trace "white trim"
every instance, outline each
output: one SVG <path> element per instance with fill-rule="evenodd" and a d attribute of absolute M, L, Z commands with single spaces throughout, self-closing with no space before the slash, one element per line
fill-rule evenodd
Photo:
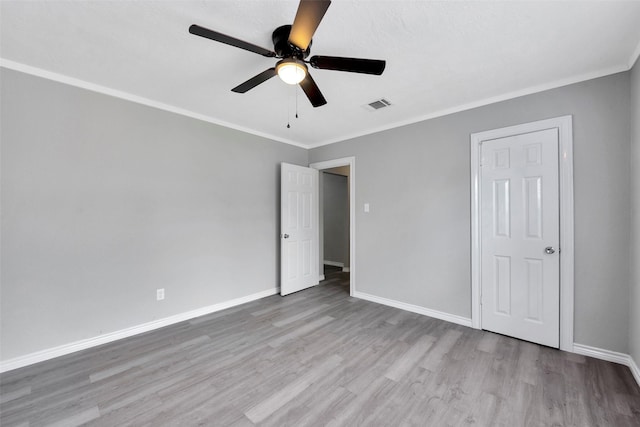
<path fill-rule="evenodd" d="M 616 363 L 624 365 L 629 366 L 631 358 L 630 356 L 626 354 L 604 349 L 580 344 L 574 343 L 573 346 L 573 353 L 591 357 L 598 359 Z"/>
<path fill-rule="evenodd" d="M 624 365 L 629 367 L 634 378 L 638 385 L 640 386 L 640 369 L 634 360 L 630 355 L 599 348 L 580 344 L 574 343 L 573 348 L 574 353 Z"/>
<path fill-rule="evenodd" d="M 353 295 L 353 297 L 392 307 L 419 314 L 434 318 L 468 327 L 472 326 L 471 319 L 464 317 L 426 308 L 424 307 L 398 301 L 365 293 L 356 291 Z"/>
<path fill-rule="evenodd" d="M 324 274 L 320 274 L 322 275 L 319 275 L 319 282 L 324 281 L 326 278 Z"/>
<path fill-rule="evenodd" d="M 243 304 L 263 298 L 274 295 L 279 293 L 279 288 L 272 288 L 257 293 L 186 312 L 149 322 L 139 325 L 66 344 L 56 347 L 39 351 L 0 362 L 0 373 L 9 371 L 44 361 L 111 342 L 143 333 L 181 322 Z"/>
<path fill-rule="evenodd" d="M 325 265 L 337 267 L 344 268 L 344 264 L 343 262 L 339 262 L 333 261 L 323 260 L 323 264 Z"/>
<path fill-rule="evenodd" d="M 602 77 L 622 72 L 628 71 L 630 69 L 626 64 L 578 76 L 571 78 L 563 79 L 515 91 L 473 102 L 460 105 L 389 124 L 359 132 L 356 132 L 314 144 L 307 144 L 306 147 L 311 149 L 347 140 L 396 128 L 452 114 L 477 108 L 520 97 L 545 91 Z"/>
<path fill-rule="evenodd" d="M 560 350 L 570 349 L 573 345 L 574 335 L 574 216 L 573 147 L 572 116 L 565 116 L 557 119 L 558 124 L 560 151 L 559 167 L 560 203 L 560 312 Z"/>
<path fill-rule="evenodd" d="M 637 61 L 640 56 L 640 41 L 638 41 L 638 43 L 635 49 L 631 55 L 628 62 L 628 70 L 631 70 Z"/>
<path fill-rule="evenodd" d="M 355 203 L 356 197 L 356 176 L 355 157 L 348 157 L 312 163 L 309 167 L 320 170 L 343 166 L 349 166 L 350 170 L 349 177 L 349 205 L 350 209 L 349 213 L 350 219 L 349 227 L 350 237 L 350 256 L 349 261 L 350 281 L 350 296 L 353 296 L 356 291 L 356 207 Z"/>
<path fill-rule="evenodd" d="M 633 358 L 629 355 L 630 364 L 628 365 L 638 385 L 640 386 L 640 369 Z"/>
<path fill-rule="evenodd" d="M 472 134 L 470 139 L 471 153 L 471 245 L 472 255 L 471 260 L 472 278 L 472 322 L 474 328 L 481 329 L 481 313 L 480 290 L 481 279 L 480 248 L 480 193 L 479 189 L 480 171 L 479 165 L 480 157 L 480 147 L 482 141 L 548 129 L 557 128 L 559 136 L 559 154 L 560 239 L 561 256 L 560 261 L 560 350 L 570 351 L 573 347 L 574 321 L 574 215 L 573 192 L 573 150 L 572 115 L 555 118 Z"/>
<path fill-rule="evenodd" d="M 53 72 L 2 58 L 0 58 L 0 66 L 6 68 L 76 87 L 143 105 L 165 111 L 233 129 L 250 134 L 302 148 L 309 149 L 308 145 L 303 144 L 284 138 L 221 120 L 185 109 L 129 93 Z"/>
<path fill-rule="evenodd" d="M 324 260 L 323 263 L 325 265 L 336 267 L 340 267 L 342 270 L 342 272 L 350 272 L 350 267 L 345 267 L 344 263 L 342 262 L 332 261 Z M 324 277 L 324 276 L 325 275 L 321 276 Z M 323 280 L 325 279 L 320 279 Z"/>
<path fill-rule="evenodd" d="M 166 111 L 200 120 L 302 148 L 311 149 L 412 124 L 435 118 L 492 104 L 523 96 L 557 88 L 622 72 L 627 71 L 632 67 L 640 54 L 640 43 L 629 59 L 629 64 L 612 67 L 570 78 L 560 80 L 510 92 L 500 95 L 418 116 L 367 130 L 348 134 L 316 143 L 304 144 L 291 140 L 234 124 L 170 105 L 125 92 L 46 70 L 6 59 L 0 57 L 0 67 L 6 68 L 96 92 Z"/>

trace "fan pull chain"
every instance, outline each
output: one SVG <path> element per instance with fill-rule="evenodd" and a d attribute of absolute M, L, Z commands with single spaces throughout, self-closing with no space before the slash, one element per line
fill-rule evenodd
<path fill-rule="evenodd" d="M 297 84 L 295 89 L 296 93 L 295 96 L 296 108 L 295 117 L 297 120 L 298 116 L 298 101 L 299 87 Z"/>
<path fill-rule="evenodd" d="M 287 103 L 287 123 L 286 128 L 289 129 L 290 129 L 290 106 L 288 102 Z"/>

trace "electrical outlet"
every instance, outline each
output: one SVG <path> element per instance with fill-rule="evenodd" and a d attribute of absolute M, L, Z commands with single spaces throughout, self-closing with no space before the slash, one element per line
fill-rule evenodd
<path fill-rule="evenodd" d="M 156 293 L 157 301 L 164 300 L 165 296 L 165 292 L 164 288 L 159 288 L 161 289 L 157 289 Z"/>

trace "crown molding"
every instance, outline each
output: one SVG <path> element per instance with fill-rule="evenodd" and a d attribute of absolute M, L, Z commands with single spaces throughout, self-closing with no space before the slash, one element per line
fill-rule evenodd
<path fill-rule="evenodd" d="M 352 133 L 311 144 L 305 144 L 221 120 L 188 110 L 136 95 L 96 84 L 72 77 L 6 59 L 0 57 L 0 67 L 22 72 L 28 74 L 77 87 L 169 112 L 240 131 L 271 140 L 306 149 L 312 149 L 369 135 L 476 108 L 577 83 L 594 79 L 630 70 L 640 54 L 640 42 L 629 60 L 629 64 L 620 65 L 584 74 L 498 95 L 469 103 L 459 105 L 362 131 Z"/>
<path fill-rule="evenodd" d="M 95 92 L 176 114 L 247 133 L 260 137 L 302 148 L 308 149 L 308 146 L 297 142 L 228 122 L 154 100 L 86 81 L 6 59 L 0 57 L 0 67 L 16 71 Z"/>

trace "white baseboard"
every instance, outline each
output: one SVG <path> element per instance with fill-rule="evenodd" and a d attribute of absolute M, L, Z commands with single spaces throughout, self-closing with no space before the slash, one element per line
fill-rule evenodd
<path fill-rule="evenodd" d="M 592 357 L 603 360 L 625 365 L 628 366 L 629 364 L 630 356 L 626 354 L 590 346 L 574 343 L 573 348 L 574 353 Z"/>
<path fill-rule="evenodd" d="M 471 319 L 460 316 L 434 310 L 423 307 L 377 296 L 357 291 L 354 291 L 353 297 L 393 307 L 442 320 L 469 327 L 472 327 Z"/>
<path fill-rule="evenodd" d="M 630 355 L 590 346 L 574 343 L 573 348 L 574 353 L 583 355 L 599 359 L 624 365 L 630 368 L 634 378 L 640 387 L 640 370 L 637 364 Z"/>
<path fill-rule="evenodd" d="M 325 280 L 325 276 L 326 275 L 322 274 L 320 275 L 319 276 L 319 282 L 323 281 Z"/>
<path fill-rule="evenodd" d="M 9 371 L 58 357 L 104 344 L 146 332 L 219 311 L 256 300 L 279 293 L 279 288 L 274 288 L 231 300 L 175 315 L 117 331 L 43 350 L 3 361 L 0 361 L 0 373 Z"/>
<path fill-rule="evenodd" d="M 348 267 L 343 267 L 342 270 L 342 272 L 350 272 L 350 268 Z"/>
<path fill-rule="evenodd" d="M 335 261 L 324 260 L 322 264 L 336 267 L 344 268 L 344 263 Z"/>

